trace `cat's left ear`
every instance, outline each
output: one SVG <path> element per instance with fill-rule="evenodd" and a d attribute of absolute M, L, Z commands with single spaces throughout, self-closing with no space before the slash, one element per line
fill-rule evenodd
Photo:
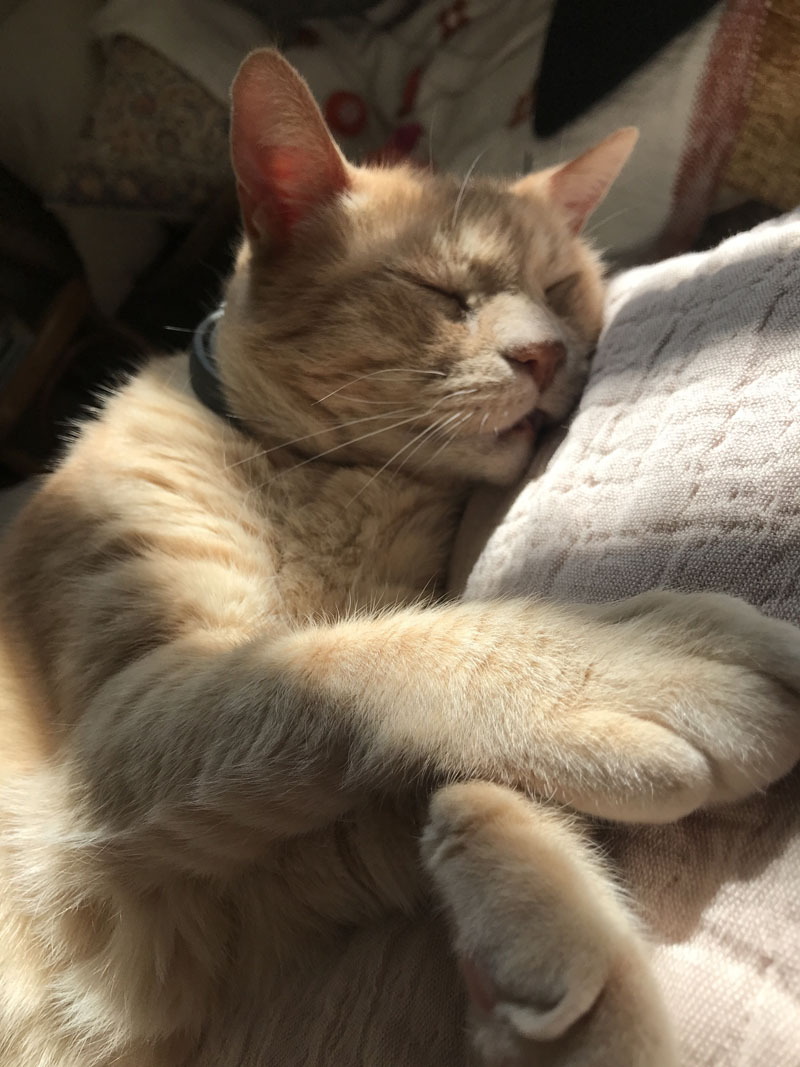
<path fill-rule="evenodd" d="M 573 160 L 565 164 L 525 176 L 512 186 L 512 191 L 519 195 L 543 194 L 565 215 L 572 233 L 578 234 L 588 218 L 604 199 L 629 157 L 638 139 L 638 130 L 634 127 L 626 127 L 618 130 Z"/>
<path fill-rule="evenodd" d="M 348 187 L 350 182 L 348 165 L 331 136 L 307 84 L 292 66 L 274 49 L 261 49 L 250 54 L 239 69 L 232 87 L 231 152 L 242 216 L 250 239 L 280 247 L 287 244 L 296 225 Z"/>

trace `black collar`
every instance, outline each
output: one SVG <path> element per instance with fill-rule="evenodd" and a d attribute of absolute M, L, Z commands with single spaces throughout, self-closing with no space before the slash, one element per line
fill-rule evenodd
<path fill-rule="evenodd" d="M 205 406 L 218 415 L 230 421 L 234 421 L 225 399 L 214 352 L 218 325 L 224 310 L 224 304 L 206 317 L 196 328 L 192 339 L 189 368 L 191 385 L 197 397 Z"/>

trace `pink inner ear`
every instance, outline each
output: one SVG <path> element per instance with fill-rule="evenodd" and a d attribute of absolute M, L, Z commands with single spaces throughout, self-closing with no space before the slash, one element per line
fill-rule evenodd
<path fill-rule="evenodd" d="M 252 239 L 280 245 L 287 243 L 296 225 L 318 208 L 348 187 L 349 181 L 346 164 L 330 135 L 307 86 L 296 72 L 274 51 L 260 51 L 252 54 L 244 63 L 234 83 L 231 142 L 232 156 L 240 204 L 246 229 Z"/>
<path fill-rule="evenodd" d="M 562 209 L 568 218 L 572 232 L 576 234 L 582 229 L 586 221 L 605 196 L 606 188 L 597 182 L 590 186 L 569 180 L 569 176 L 564 176 L 562 171 L 557 171 L 550 179 L 550 196 Z"/>
<path fill-rule="evenodd" d="M 578 234 L 588 218 L 604 199 L 632 151 L 639 132 L 630 126 L 617 131 L 572 161 L 552 171 L 548 179 L 550 199 L 565 212 L 573 233 Z"/>
<path fill-rule="evenodd" d="M 274 239 L 287 239 L 293 228 L 316 208 L 344 188 L 346 184 L 334 168 L 325 169 L 325 160 L 320 161 L 321 167 L 315 167 L 314 162 L 303 149 L 281 146 L 269 149 L 263 147 L 258 154 L 255 173 L 251 173 L 249 186 L 239 183 L 241 205 L 246 224 L 260 237 L 269 232 Z"/>

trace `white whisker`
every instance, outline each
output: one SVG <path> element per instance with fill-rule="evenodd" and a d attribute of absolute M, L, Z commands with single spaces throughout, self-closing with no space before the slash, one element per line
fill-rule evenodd
<path fill-rule="evenodd" d="M 436 104 L 432 111 L 428 135 L 428 139 L 429 170 L 433 171 L 433 132 L 437 109 Z"/>
<path fill-rule="evenodd" d="M 426 427 L 418 434 L 394 453 L 364 484 L 358 492 L 349 500 L 345 506 L 349 507 L 372 483 L 377 478 L 406 450 L 416 443 L 416 447 L 413 451 L 420 446 L 426 435 L 430 433 L 438 424 L 438 420 L 430 427 Z"/>
<path fill-rule="evenodd" d="M 262 450 L 252 455 L 225 466 L 223 470 L 228 470 L 263 457 L 283 448 L 308 440 L 318 436 L 365 422 L 385 418 L 390 418 L 414 409 L 407 407 L 392 411 L 358 418 L 347 422 L 324 428 L 314 432 L 282 443 L 267 449 Z"/>
<path fill-rule="evenodd" d="M 283 476 L 315 459 L 321 458 L 347 446 L 429 416 L 441 405 L 457 397 L 479 392 L 477 388 L 455 390 L 440 397 L 428 410 L 369 432 L 358 437 L 349 439 L 313 455 L 275 475 L 272 481 Z M 387 412 L 365 416 L 316 431 L 261 451 L 227 465 L 224 469 L 228 470 L 263 457 L 294 444 L 313 439 L 321 435 L 379 419 L 388 419 L 414 410 L 411 406 Z M 402 447 L 401 452 L 419 440 L 418 434 Z M 454 416 L 450 416 L 443 424 L 437 419 L 435 424 L 440 428 L 450 422 Z M 471 418 L 471 412 L 466 416 Z"/>
<path fill-rule="evenodd" d="M 434 440 L 442 434 L 447 432 L 448 428 L 454 421 L 460 419 L 463 415 L 463 411 L 458 411 L 446 418 L 437 422 L 434 427 L 434 431 L 429 439 L 429 440 Z"/>
<path fill-rule="evenodd" d="M 426 412 L 397 422 L 389 426 L 377 429 L 355 438 L 340 443 L 320 453 L 315 454 L 281 472 L 269 481 L 274 481 L 279 477 L 283 477 L 295 470 L 311 462 L 322 458 L 340 449 L 399 427 L 424 417 L 431 412 Z M 262 486 L 268 484 L 266 481 Z"/>
<path fill-rule="evenodd" d="M 425 462 L 420 469 L 426 466 L 435 460 L 440 455 L 442 451 L 452 443 L 461 427 L 472 417 L 472 412 L 466 412 L 460 421 L 455 424 L 451 429 L 452 431 L 442 444 Z"/>
<path fill-rule="evenodd" d="M 585 236 L 590 237 L 595 235 L 602 228 L 622 215 L 626 214 L 631 210 L 630 206 L 626 206 L 599 220 L 585 231 Z"/>
<path fill-rule="evenodd" d="M 470 178 L 475 168 L 488 149 L 483 149 L 475 158 L 468 169 L 460 187 L 454 207 L 452 217 L 451 224 L 452 228 L 455 228 L 458 214 L 465 191 Z"/>
<path fill-rule="evenodd" d="M 463 396 L 473 394 L 480 390 L 477 388 L 467 389 L 457 390 L 452 392 L 447 395 L 447 399 L 450 399 L 454 397 Z"/>
<path fill-rule="evenodd" d="M 406 373 L 446 377 L 445 372 L 429 370 L 396 367 L 398 368 L 383 368 L 365 375 L 359 376 L 355 378 L 313 402 L 312 406 L 316 406 L 345 389 L 361 381 L 384 374 L 395 373 Z M 412 381 L 415 379 L 405 379 L 407 381 Z M 396 379 L 402 382 L 404 379 Z"/>
<path fill-rule="evenodd" d="M 410 458 L 414 455 L 423 444 L 428 444 L 439 436 L 442 432 L 446 433 L 448 425 L 452 423 L 454 419 L 460 418 L 458 412 L 443 420 L 439 420 L 430 427 L 426 437 L 420 436 L 417 440 L 416 446 L 404 458 L 394 473 L 399 474 Z"/>

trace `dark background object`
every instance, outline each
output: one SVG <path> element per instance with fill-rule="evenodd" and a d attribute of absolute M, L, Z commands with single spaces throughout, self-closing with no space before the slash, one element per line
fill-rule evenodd
<path fill-rule="evenodd" d="M 219 302 L 222 282 L 229 272 L 239 226 L 237 205 L 232 180 L 214 194 L 191 223 L 171 226 L 163 253 L 138 279 L 129 296 L 111 319 L 94 309 L 81 264 L 65 233 L 40 199 L 0 166 L 0 489 L 51 467 L 78 422 L 92 415 L 104 393 L 132 374 L 146 355 L 187 349 L 197 323 Z"/>
<path fill-rule="evenodd" d="M 688 28 L 710 10 L 718 0 L 557 0 L 546 39 L 537 86 L 533 128 L 537 137 L 550 137 L 578 117 L 643 65 L 675 37 Z"/>
<path fill-rule="evenodd" d="M 242 6 L 248 8 L 261 18 L 273 33 L 277 42 L 283 45 L 291 41 L 302 22 L 307 19 L 344 17 L 358 14 L 375 5 L 376 0 L 237 0 Z"/>

